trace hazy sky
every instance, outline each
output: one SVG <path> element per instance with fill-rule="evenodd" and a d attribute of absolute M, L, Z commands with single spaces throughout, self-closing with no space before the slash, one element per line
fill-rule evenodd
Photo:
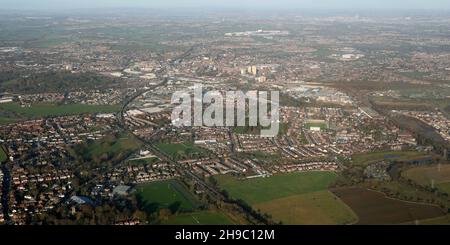
<path fill-rule="evenodd" d="M 83 8 L 116 8 L 120 7 L 137 8 L 173 8 L 179 7 L 200 8 L 221 7 L 251 9 L 270 9 L 274 8 L 285 9 L 366 9 L 431 9 L 450 10 L 450 0 L 0 0 L 0 9 L 60 9 Z"/>

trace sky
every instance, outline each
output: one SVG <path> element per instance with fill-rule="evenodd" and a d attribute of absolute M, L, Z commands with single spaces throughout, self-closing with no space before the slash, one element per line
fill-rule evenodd
<path fill-rule="evenodd" d="M 220 8 L 265 9 L 361 9 L 408 9 L 427 9 L 450 10 L 450 0 L 0 0 L 0 9 L 19 9 L 35 10 L 58 9 L 73 9 L 96 8 Z"/>

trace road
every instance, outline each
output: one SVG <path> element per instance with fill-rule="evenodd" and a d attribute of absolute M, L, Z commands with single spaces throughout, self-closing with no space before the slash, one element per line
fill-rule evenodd
<path fill-rule="evenodd" d="M 188 166 L 181 164 L 170 156 L 164 152 L 159 149 L 151 140 L 145 139 L 137 135 L 133 134 L 132 130 L 129 130 L 125 122 L 125 114 L 131 102 L 137 98 L 145 93 L 150 92 L 161 86 L 165 85 L 168 81 L 168 78 L 165 78 L 162 82 L 147 89 L 142 91 L 139 91 L 135 94 L 129 97 L 125 102 L 121 111 L 119 122 L 120 122 L 120 126 L 123 130 L 127 131 L 133 135 L 143 143 L 145 147 L 149 150 L 156 156 L 162 160 L 170 163 L 178 169 L 185 178 L 192 180 L 203 188 L 209 196 L 217 201 L 227 201 L 227 199 L 222 193 L 206 182 L 200 177 L 191 171 Z M 171 64 L 172 65 L 179 63 L 182 59 L 189 56 L 189 54 L 195 48 L 193 47 L 184 54 L 179 59 L 175 59 Z M 253 216 L 253 221 L 254 220 L 259 220 L 253 213 L 249 213 L 244 210 L 247 210 L 238 203 L 233 203 L 242 210 L 240 211 L 248 214 L 246 215 Z M 235 152 L 235 148 L 234 144 L 230 146 L 233 154 Z M 231 128 L 229 132 L 230 138 L 232 135 Z"/>
<path fill-rule="evenodd" d="M 147 149 L 152 151 L 152 153 L 159 157 L 162 160 L 171 163 L 175 166 L 187 177 L 195 181 L 204 188 L 209 191 L 211 195 L 221 200 L 225 200 L 222 194 L 213 188 L 200 178 L 184 166 L 175 160 L 170 156 L 161 151 L 152 141 L 145 139 L 136 135 L 130 130 L 128 130 L 125 120 L 125 114 L 130 103 L 134 100 L 140 96 L 145 93 L 150 92 L 157 88 L 166 84 L 168 80 L 167 77 L 164 81 L 145 90 L 140 91 L 128 98 L 125 102 L 121 111 L 119 122 L 120 126 L 123 130 L 128 131 L 132 134 L 143 143 Z"/>
<path fill-rule="evenodd" d="M 150 92 L 168 83 L 169 78 L 164 78 L 162 82 L 146 89 L 138 92 L 126 99 L 126 101 L 124 102 L 120 113 L 119 124 L 122 129 L 128 131 L 141 141 L 148 149 L 162 160 L 171 163 L 179 169 L 187 178 L 192 179 L 200 185 L 205 189 L 208 190 L 211 195 L 221 200 L 225 199 L 223 195 L 208 184 L 190 170 L 175 160 L 170 156 L 161 151 L 152 141 L 145 139 L 133 134 L 132 130 L 128 130 L 125 120 L 125 115 L 129 105 L 136 99 L 145 93 Z M 174 59 L 168 64 L 171 66 L 178 64 L 185 58 L 190 56 L 192 52 L 198 45 L 195 45 L 190 48 L 180 56 Z M 165 68 L 157 74 L 159 75 L 163 74 L 166 69 Z"/>
<path fill-rule="evenodd" d="M 162 151 L 150 140 L 145 139 L 135 134 L 128 128 L 126 123 L 125 116 L 130 104 L 136 99 L 146 93 L 153 91 L 158 88 L 167 84 L 170 78 L 162 78 L 161 74 L 165 74 L 165 68 L 157 74 L 163 82 L 152 86 L 144 90 L 137 91 L 136 93 L 130 96 L 125 100 L 121 109 L 119 119 L 118 117 L 119 123 L 118 127 L 124 131 L 128 132 L 133 135 L 143 143 L 145 147 L 162 160 L 170 163 L 174 165 L 181 173 L 185 178 L 192 180 L 202 187 L 206 191 L 208 195 L 216 200 L 221 201 L 225 201 L 226 199 L 224 195 L 206 182 L 190 170 L 188 166 L 182 164 L 177 161 L 171 156 Z M 195 49 L 195 45 L 179 57 L 170 62 L 169 66 L 175 65 L 181 62 L 185 58 L 189 56 L 191 52 Z M 89 180 L 85 185 L 95 182 L 97 178 L 92 178 L 94 179 Z M 72 190 L 63 200 L 67 200 L 73 193 Z M 119 165 L 123 162 L 118 162 L 112 165 L 114 167 Z M 242 210 L 242 212 L 245 212 L 243 208 L 238 205 Z M 104 169 L 104 172 L 108 171 L 110 169 Z M 234 144 L 231 149 L 234 151 Z M 101 172 L 98 176 L 102 176 Z"/>

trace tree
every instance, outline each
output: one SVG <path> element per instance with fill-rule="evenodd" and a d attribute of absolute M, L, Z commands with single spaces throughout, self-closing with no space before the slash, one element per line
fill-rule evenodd
<path fill-rule="evenodd" d="M 172 214 L 176 214 L 179 210 L 181 206 L 181 202 L 177 201 L 178 202 L 175 202 L 169 205 L 168 209 L 170 210 Z"/>
<path fill-rule="evenodd" d="M 158 216 L 160 220 L 166 220 L 170 217 L 171 213 L 172 212 L 168 209 L 167 209 L 163 208 L 165 209 L 160 209 L 159 212 L 159 216 Z"/>

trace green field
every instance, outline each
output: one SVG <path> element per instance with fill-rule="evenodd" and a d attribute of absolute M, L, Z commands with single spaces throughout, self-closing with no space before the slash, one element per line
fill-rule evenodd
<path fill-rule="evenodd" d="M 444 216 L 443 216 L 435 218 L 427 219 L 416 221 L 405 223 L 403 224 L 408 225 L 446 225 L 450 225 L 450 215 L 446 215 Z"/>
<path fill-rule="evenodd" d="M 293 173 L 276 175 L 268 178 L 260 178 L 244 180 L 239 180 L 230 176 L 220 176 L 216 177 L 218 182 L 222 189 L 226 190 L 233 199 L 240 199 L 251 205 L 255 209 L 271 215 L 274 221 L 280 221 L 286 224 L 346 224 L 356 221 L 356 216 L 346 205 L 327 190 L 328 186 L 337 178 L 336 174 L 332 172 L 305 172 L 301 173 Z"/>
<path fill-rule="evenodd" d="M 388 151 L 384 152 L 373 152 L 353 155 L 352 158 L 353 163 L 357 165 L 368 165 L 374 163 L 376 163 L 382 161 L 406 161 L 424 158 L 429 156 L 428 154 L 420 152 L 412 151 Z"/>
<path fill-rule="evenodd" d="M 292 225 L 321 225 L 344 224 L 349 224 L 354 222 L 357 220 L 356 216 L 350 208 L 338 198 L 330 192 L 326 190 L 320 191 L 286 197 L 263 203 L 257 204 L 254 206 L 263 212 L 271 214 L 276 221 L 281 221 L 285 224 Z"/>
<path fill-rule="evenodd" d="M 258 135 L 261 133 L 261 129 L 270 129 L 270 125 L 269 127 L 253 126 L 238 126 L 233 128 L 233 132 L 236 134 L 243 134 Z M 289 126 L 287 123 L 281 123 L 280 122 L 279 127 L 278 135 L 284 135 L 287 133 Z"/>
<path fill-rule="evenodd" d="M 146 157 L 148 158 L 144 158 L 132 159 L 127 162 L 132 165 L 143 165 L 155 163 L 159 161 L 160 160 L 156 157 Z"/>
<path fill-rule="evenodd" d="M 162 151 L 171 156 L 173 156 L 177 158 L 187 157 L 197 155 L 207 154 L 207 150 L 205 150 L 196 146 L 192 143 L 188 143 L 170 144 L 161 143 L 156 146 Z"/>
<path fill-rule="evenodd" d="M 172 213 L 179 211 L 187 212 L 192 211 L 197 207 L 198 203 L 185 187 L 178 182 L 174 180 L 165 181 L 155 182 L 143 185 L 136 187 L 136 194 L 138 198 L 141 208 L 149 213 L 153 213 L 162 208 L 167 208 L 172 211 Z"/>
<path fill-rule="evenodd" d="M 445 182 L 447 183 L 441 183 L 436 185 L 437 188 L 443 192 L 450 194 L 450 182 Z"/>
<path fill-rule="evenodd" d="M 13 123 L 15 120 L 12 118 L 4 117 L 0 117 L 0 125 L 5 124 Z"/>
<path fill-rule="evenodd" d="M 322 130 L 323 130 L 327 129 L 327 127 L 326 123 L 305 123 L 305 127 L 306 129 L 310 129 L 312 127 L 317 127 L 321 129 Z"/>
<path fill-rule="evenodd" d="M 47 103 L 41 103 L 32 105 L 29 107 L 23 107 L 17 103 L 7 103 L 5 104 L 0 104 L 0 110 L 16 113 L 21 116 L 29 118 L 36 118 L 54 116 L 61 116 L 82 114 L 95 113 L 107 113 L 116 112 L 120 110 L 120 105 L 93 105 L 75 104 L 59 105 Z"/>
<path fill-rule="evenodd" d="M 403 98 L 381 97 L 371 97 L 371 99 L 375 105 L 387 109 L 408 110 L 429 110 L 434 108 L 435 107 L 433 102 L 428 100 L 416 99 Z"/>
<path fill-rule="evenodd" d="M 162 225 L 232 225 L 233 223 L 227 216 L 221 213 L 212 211 L 201 211 L 199 212 L 191 213 L 172 216 L 168 220 L 162 221 Z"/>
<path fill-rule="evenodd" d="M 54 38 L 47 38 L 29 43 L 29 45 L 35 48 L 50 48 L 56 46 L 61 45 L 69 41 L 69 39 L 55 36 Z"/>
<path fill-rule="evenodd" d="M 241 199 L 250 204 L 260 203 L 270 201 L 274 199 L 286 197 L 293 195 L 303 194 L 318 191 L 324 190 L 336 179 L 336 174 L 332 172 L 304 172 L 302 173 L 293 173 L 277 175 L 267 178 L 257 178 L 245 180 L 239 180 L 229 175 L 217 176 L 216 178 L 220 186 L 228 192 L 230 196 L 236 199 Z"/>
<path fill-rule="evenodd" d="M 426 76 L 430 75 L 432 73 L 426 72 L 417 72 L 413 71 L 415 72 L 400 72 L 399 74 L 409 78 L 418 79 L 422 79 Z"/>
<path fill-rule="evenodd" d="M 89 142 L 82 144 L 76 146 L 70 150 L 71 154 L 76 158 L 81 159 L 86 162 L 110 162 L 114 159 L 121 159 L 132 153 L 136 151 L 141 147 L 142 143 L 136 139 L 133 135 L 123 134 L 121 135 L 109 135 L 102 138 L 98 140 Z"/>
<path fill-rule="evenodd" d="M 100 156 L 103 154 L 116 154 L 120 152 L 129 151 L 133 151 L 137 150 L 140 146 L 140 142 L 133 138 L 132 136 L 123 135 L 119 138 L 115 139 L 117 138 L 110 136 L 108 136 L 99 141 L 95 142 L 89 146 L 88 154 L 92 156 Z"/>
<path fill-rule="evenodd" d="M 1 163 L 7 160 L 7 155 L 4 151 L 2 147 L 0 147 L 0 163 Z"/>
<path fill-rule="evenodd" d="M 329 55 L 330 57 L 333 53 L 333 51 L 327 48 L 323 47 L 318 47 L 316 51 L 312 52 L 312 56 L 313 55 L 321 59 L 329 59 Z"/>
<path fill-rule="evenodd" d="M 402 176 L 408 179 L 410 179 L 419 184 L 427 186 L 430 186 L 434 184 L 435 187 L 442 191 L 450 194 L 450 165 L 445 165 L 444 164 L 440 165 L 427 166 L 415 167 L 407 170 L 402 173 Z"/>
<path fill-rule="evenodd" d="M 412 180 L 420 184 L 426 185 L 430 184 L 433 179 L 436 184 L 444 183 L 446 182 L 450 182 L 450 165 L 440 164 L 442 165 L 424 166 L 411 168 L 407 170 L 402 173 L 403 176 Z"/>

